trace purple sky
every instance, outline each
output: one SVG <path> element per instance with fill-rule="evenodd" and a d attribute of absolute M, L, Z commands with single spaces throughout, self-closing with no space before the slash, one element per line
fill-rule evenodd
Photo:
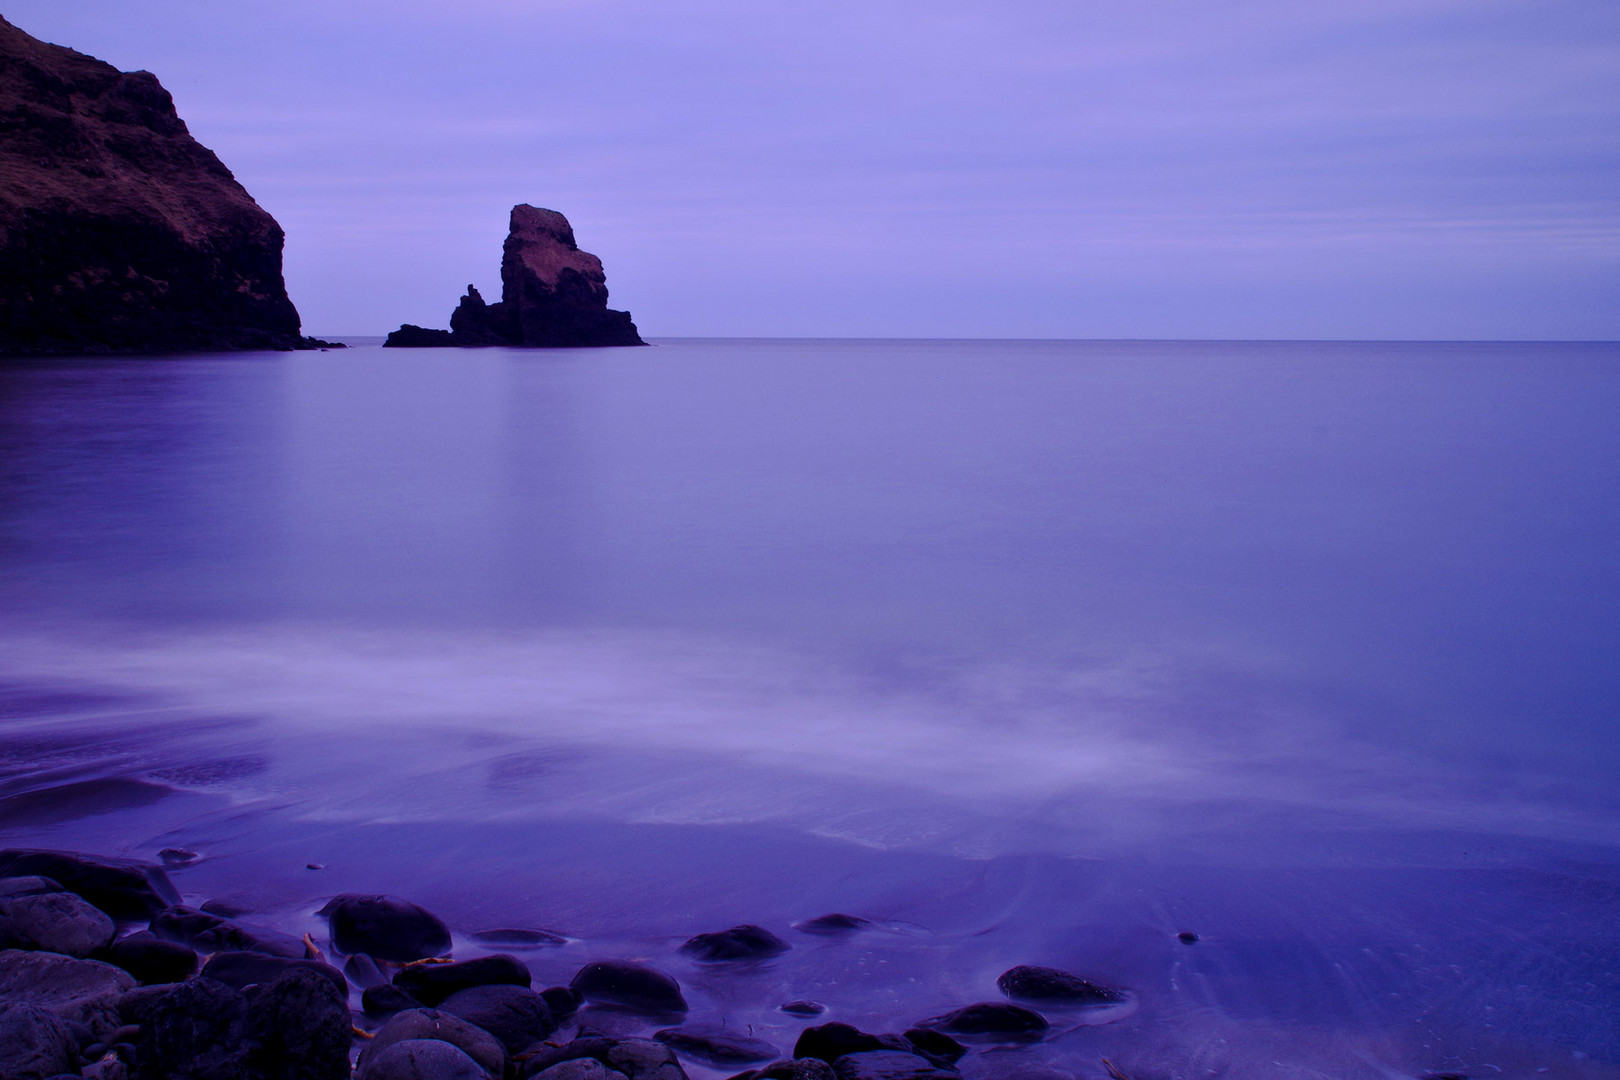
<path fill-rule="evenodd" d="M 605 263 L 615 305 L 632 310 L 645 335 L 807 336 L 1620 338 L 1620 4 L 1607 0 L 844 0 L 775 4 L 749 0 L 277 0 L 276 4 L 183 0 L 8 0 L 0 13 L 29 33 L 162 78 L 190 126 L 287 230 L 287 285 L 312 334 L 378 334 L 406 321 L 441 326 L 468 281 L 494 295 L 508 208 L 519 201 L 559 209 Z"/>

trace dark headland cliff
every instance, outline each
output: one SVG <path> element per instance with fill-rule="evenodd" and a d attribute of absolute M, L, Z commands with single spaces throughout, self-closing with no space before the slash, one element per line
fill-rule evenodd
<path fill-rule="evenodd" d="M 386 344 L 393 347 L 457 346 L 588 347 L 644 345 L 628 312 L 607 309 L 608 292 L 601 260 L 579 248 L 567 218 L 554 211 L 523 204 L 513 207 L 501 265 L 502 301 L 488 305 L 472 284 L 450 317 L 450 330 L 427 329 L 407 323 L 389 335 Z"/>
<path fill-rule="evenodd" d="M 300 317 L 286 294 L 282 273 L 283 232 L 212 152 L 193 139 L 158 78 L 144 71 L 125 72 L 69 48 L 41 42 L 0 18 L 0 353 L 62 353 L 287 348 L 325 344 L 300 337 Z"/>

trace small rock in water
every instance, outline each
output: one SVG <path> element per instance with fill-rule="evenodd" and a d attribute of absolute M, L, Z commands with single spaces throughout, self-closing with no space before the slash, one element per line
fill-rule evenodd
<path fill-rule="evenodd" d="M 187 849 L 171 848 L 166 848 L 159 851 L 159 857 L 165 867 L 183 867 L 196 863 L 200 858 L 199 853 Z"/>
<path fill-rule="evenodd" d="M 63 891 L 0 897 L 0 948 L 39 950 L 83 958 L 96 954 L 111 943 L 116 933 L 116 926 L 109 916 L 75 893 Z"/>
<path fill-rule="evenodd" d="M 444 955 L 451 945 L 449 930 L 439 918 L 417 905 L 392 897 L 372 895 L 339 894 L 316 913 L 328 917 L 333 949 L 344 954 L 365 953 L 381 960 L 404 962 Z"/>
<path fill-rule="evenodd" d="M 734 1076 L 729 1080 L 835 1080 L 835 1074 L 831 1065 L 817 1058 L 797 1058 L 789 1060 L 780 1060 Z"/>
<path fill-rule="evenodd" d="M 551 1008 L 554 1019 L 560 1022 L 572 1017 L 579 1009 L 584 1002 L 584 996 L 577 990 L 571 987 L 548 987 L 540 992 Z"/>
<path fill-rule="evenodd" d="M 1102 1005 L 1119 1003 L 1127 999 L 1123 992 L 1099 985 L 1059 969 L 1021 964 L 1010 969 L 997 978 L 997 986 L 1010 997 L 1023 1000 L 1074 1005 Z"/>
<path fill-rule="evenodd" d="M 228 898 L 215 898 L 202 903 L 198 908 L 203 912 L 219 916 L 223 918 L 235 919 L 250 913 L 254 910 L 246 901 Z"/>
<path fill-rule="evenodd" d="M 160 939 L 148 931 L 142 931 L 119 940 L 107 950 L 104 959 L 130 973 L 143 985 L 167 984 L 182 981 L 196 973 L 199 961 L 198 954 L 186 945 Z"/>
<path fill-rule="evenodd" d="M 1183 931 L 1177 935 L 1178 940 L 1184 944 L 1192 944 L 1197 943 L 1200 939 L 1198 934 L 1188 931 Z"/>
<path fill-rule="evenodd" d="M 24 1080 L 78 1073 L 79 1045 L 69 1025 L 50 1011 L 25 1003 L 0 1000 L 0 1076 Z"/>
<path fill-rule="evenodd" d="M 419 1009 L 424 1005 L 400 987 L 385 983 L 371 986 L 364 989 L 361 998 L 363 1011 L 367 1016 L 375 1018 L 386 1018 L 407 1010 Z"/>
<path fill-rule="evenodd" d="M 494 1076 L 485 1071 L 475 1060 L 450 1043 L 436 1039 L 414 1039 L 394 1043 L 372 1059 L 365 1068 L 356 1073 L 356 1080 L 495 1080 Z"/>
<path fill-rule="evenodd" d="M 847 1054 L 892 1048 L 881 1038 L 861 1031 L 849 1024 L 838 1022 L 832 1022 L 803 1030 L 794 1046 L 793 1058 L 814 1058 L 830 1063 Z"/>
<path fill-rule="evenodd" d="M 529 987 L 532 981 L 528 968 L 509 954 L 495 954 L 457 963 L 445 964 L 432 963 L 407 967 L 396 973 L 392 981 L 427 1006 L 434 1006 L 457 992 L 471 987 L 496 984 Z"/>
<path fill-rule="evenodd" d="M 499 928 L 474 932 L 471 936 L 482 943 L 507 948 L 535 948 L 564 945 L 569 940 L 564 936 L 545 930 L 513 928 Z"/>
<path fill-rule="evenodd" d="M 0 849 L 0 876 L 38 875 L 52 879 L 115 919 L 147 919 L 164 908 L 181 902 L 180 895 L 161 868 L 134 860 L 98 858 L 69 852 L 35 849 Z"/>
<path fill-rule="evenodd" d="M 1023 1007 L 1004 1003 L 977 1003 L 922 1022 L 919 1027 L 935 1029 L 958 1035 L 1027 1038 L 1037 1038 L 1048 1029 L 1049 1023 L 1041 1015 Z"/>
<path fill-rule="evenodd" d="M 646 965 L 625 961 L 599 961 L 585 965 L 570 982 L 570 986 L 581 993 L 586 1000 L 620 1007 L 628 1010 L 656 1015 L 688 1012 L 688 1006 L 675 979 Z"/>
<path fill-rule="evenodd" d="M 306 864 L 306 869 L 311 870 L 324 870 L 326 865 L 312 862 Z"/>
<path fill-rule="evenodd" d="M 836 936 L 857 931 L 872 925 L 870 920 L 856 916 L 840 913 L 831 913 L 794 924 L 794 928 L 805 933 L 826 936 Z"/>
<path fill-rule="evenodd" d="M 660 1030 L 655 1033 L 655 1038 L 678 1051 L 716 1065 L 735 1065 L 770 1060 L 778 1056 L 777 1048 L 769 1043 L 720 1028 L 708 1026 L 695 1026 Z"/>
<path fill-rule="evenodd" d="M 218 981 L 239 990 L 251 985 L 271 983 L 293 969 L 307 969 L 326 979 L 346 997 L 348 990 L 346 979 L 340 971 L 320 961 L 280 957 L 251 952 L 223 952 L 214 954 L 202 968 L 201 975 Z"/>
<path fill-rule="evenodd" d="M 461 990 L 440 1003 L 440 1010 L 457 1016 L 487 1031 L 503 1043 L 510 1052 L 516 1053 L 545 1038 L 556 1030 L 557 1025 L 544 998 L 538 993 L 527 987 L 509 985 L 483 985 Z"/>
<path fill-rule="evenodd" d="M 780 1011 L 796 1016 L 807 1017 L 817 1016 L 826 1012 L 827 1007 L 820 1003 L 808 1000 L 795 1000 L 779 1006 Z"/>
<path fill-rule="evenodd" d="M 919 1055 L 891 1050 L 861 1052 L 845 1055 L 832 1064 L 836 1080 L 959 1080 L 958 1074 L 952 1070 L 943 1069 Z"/>
<path fill-rule="evenodd" d="M 967 1053 L 967 1048 L 943 1032 L 919 1028 L 913 1028 L 904 1032 L 903 1037 L 925 1056 L 952 1065 Z"/>
<path fill-rule="evenodd" d="M 98 1037 L 120 1026 L 118 1004 L 121 995 L 135 987 L 135 978 L 119 968 L 98 961 L 72 958 L 54 953 L 8 950 L 0 953 L 0 1001 L 33 1005 L 51 1013 L 69 1024 L 81 1024 Z"/>
<path fill-rule="evenodd" d="M 701 961 L 714 962 L 762 959 L 778 955 L 790 949 L 790 945 L 764 928 L 749 923 L 721 931 L 696 935 L 681 946 L 681 950 Z"/>
<path fill-rule="evenodd" d="M 437 1010 L 415 1008 L 398 1013 L 380 1028 L 358 1056 L 358 1072 L 363 1076 L 372 1062 L 390 1047 L 401 1042 L 423 1039 L 436 1039 L 453 1045 L 471 1058 L 492 1077 L 500 1077 L 505 1073 L 508 1062 L 507 1049 L 491 1034 L 459 1017 Z"/>

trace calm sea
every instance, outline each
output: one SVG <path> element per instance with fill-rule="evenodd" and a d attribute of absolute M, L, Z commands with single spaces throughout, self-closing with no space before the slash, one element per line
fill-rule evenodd
<path fill-rule="evenodd" d="M 398 892 L 442 912 L 461 933 L 502 924 L 554 928 L 574 941 L 528 958 L 539 980 L 558 981 L 601 954 L 649 958 L 681 977 L 701 1018 L 790 1045 L 801 1023 L 774 1009 L 794 997 L 822 999 L 833 1018 L 884 1031 L 996 994 L 994 976 L 1015 963 L 1051 964 L 1132 989 L 1137 1009 L 1100 1026 L 1070 1016 L 1035 1048 L 975 1052 L 967 1076 L 1100 1076 L 1104 1056 L 1133 1077 L 1620 1076 L 1620 371 L 1620 345 L 1558 344 L 665 340 L 651 348 L 595 351 L 396 350 L 2 362 L 0 384 L 0 841 L 151 857 L 171 845 L 204 855 L 175 879 L 190 898 L 250 898 L 264 920 L 314 930 L 313 908 L 336 891 Z M 796 941 L 781 962 L 737 973 L 696 968 L 674 950 L 687 935 L 748 921 Z M 793 935 L 789 923 L 835 909 L 876 919 L 878 928 L 843 942 Z"/>

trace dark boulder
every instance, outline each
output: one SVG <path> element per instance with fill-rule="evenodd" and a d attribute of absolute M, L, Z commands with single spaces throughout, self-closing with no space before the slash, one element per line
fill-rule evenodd
<path fill-rule="evenodd" d="M 963 1036 L 987 1036 L 1023 1039 L 1038 1039 L 1049 1027 L 1047 1020 L 1039 1014 L 1017 1005 L 991 1002 L 974 1004 L 922 1022 L 917 1026 Z"/>
<path fill-rule="evenodd" d="M 571 981 L 570 986 L 581 993 L 586 1000 L 651 1015 L 685 1013 L 689 1009 L 677 982 L 673 977 L 645 965 L 627 961 L 599 961 L 585 965 Z"/>
<path fill-rule="evenodd" d="M 361 988 L 368 988 L 388 984 L 390 979 L 370 956 L 362 953 L 351 954 L 345 961 L 342 970 L 350 983 Z"/>
<path fill-rule="evenodd" d="M 553 1018 L 561 1022 L 573 1016 L 584 1003 L 584 995 L 572 987 L 548 987 L 540 992 L 552 1010 Z"/>
<path fill-rule="evenodd" d="M 370 1061 L 365 1069 L 356 1074 L 356 1080 L 496 1080 L 472 1058 L 452 1044 L 436 1039 L 416 1039 L 394 1043 Z"/>
<path fill-rule="evenodd" d="M 363 990 L 361 998 L 363 1012 L 369 1017 L 378 1018 L 390 1017 L 402 1011 L 421 1008 L 423 1004 L 403 989 L 387 983 L 368 987 Z"/>
<path fill-rule="evenodd" d="M 146 919 L 167 907 L 181 903 L 180 895 L 161 868 L 141 861 L 91 857 L 72 852 L 32 849 L 0 849 L 0 876 L 38 875 L 54 880 L 115 919 Z"/>
<path fill-rule="evenodd" d="M 870 920 L 856 916 L 840 913 L 831 913 L 794 924 L 794 928 L 802 932 L 822 936 L 839 936 L 860 930 L 872 925 Z"/>
<path fill-rule="evenodd" d="M 448 929 L 439 918 L 416 904 L 388 896 L 341 894 L 330 901 L 317 913 L 328 918 L 333 948 L 343 954 L 364 953 L 381 960 L 406 962 L 443 955 L 449 951 L 451 943 Z"/>
<path fill-rule="evenodd" d="M 541 1047 L 524 1062 L 521 1073 L 524 1078 L 548 1075 L 548 1080 L 616 1080 L 615 1074 L 628 1080 L 686 1080 L 686 1073 L 669 1047 L 657 1041 L 637 1038 L 617 1038 L 597 1036 L 577 1038 L 560 1046 Z M 593 1069 L 575 1067 L 574 1063 L 595 1062 L 607 1071 L 599 1074 Z"/>
<path fill-rule="evenodd" d="M 395 347 L 452 345 L 472 347 L 494 345 L 533 347 L 591 347 L 644 345 L 628 312 L 607 309 L 608 292 L 600 259 L 578 248 L 571 225 L 561 213 L 521 204 L 513 208 L 501 266 L 502 301 L 488 305 L 472 285 L 450 317 L 451 331 L 427 330 L 407 323 L 389 336 L 384 345 Z"/>
<path fill-rule="evenodd" d="M 339 990 L 323 973 L 307 968 L 291 967 L 269 983 L 252 986 L 246 992 L 249 1035 L 256 1045 L 254 1057 L 263 1075 L 281 1080 L 347 1080 L 350 1074 L 348 1053 L 352 1039 L 352 1023 L 346 1000 L 346 988 Z"/>
<path fill-rule="evenodd" d="M 113 941 L 117 929 L 111 917 L 76 894 L 68 891 L 57 891 L 5 897 L 0 897 L 0 947 L 47 951 L 82 958 L 98 953 Z"/>
<path fill-rule="evenodd" d="M 654 1035 L 657 1040 L 688 1056 L 719 1066 L 738 1065 L 770 1060 L 778 1056 L 778 1049 L 770 1043 L 721 1028 L 709 1026 L 687 1026 L 661 1030 Z"/>
<path fill-rule="evenodd" d="M 891 1050 L 880 1050 L 847 1054 L 832 1064 L 836 1080 L 960 1080 L 954 1071 L 941 1068 L 920 1055 Z"/>
<path fill-rule="evenodd" d="M 829 1023 L 804 1029 L 796 1042 L 793 1053 L 794 1058 L 814 1058 L 830 1063 L 847 1054 L 889 1048 L 887 1043 L 879 1037 L 863 1032 L 849 1024 L 838 1022 Z"/>
<path fill-rule="evenodd" d="M 271 983 L 292 970 L 308 970 L 329 982 L 346 997 L 348 991 L 347 982 L 341 971 L 317 960 L 286 958 L 251 952 L 226 952 L 213 955 L 202 968 L 201 974 L 239 990 L 254 985 Z"/>
<path fill-rule="evenodd" d="M 173 906 L 156 914 L 149 923 L 150 931 L 161 939 L 186 945 L 205 953 L 226 952 L 255 952 L 287 958 L 303 958 L 306 950 L 301 939 L 272 929 L 240 923 L 232 919 L 184 906 Z"/>
<path fill-rule="evenodd" d="M 1014 999 L 1053 1004 L 1078 1005 L 1099 1005 L 1114 1004 L 1126 1000 L 1127 995 L 1123 992 L 1093 983 L 1069 972 L 1053 968 L 1020 964 L 1006 971 L 997 980 L 998 987 L 1008 996 Z"/>
<path fill-rule="evenodd" d="M 738 1074 L 729 1080 L 836 1080 L 832 1066 L 818 1058 L 797 1058 L 789 1060 L 779 1060 L 759 1068 Z"/>
<path fill-rule="evenodd" d="M 410 1040 L 436 1039 L 453 1045 L 473 1059 L 490 1077 L 500 1077 L 505 1073 L 508 1062 L 508 1051 L 496 1038 L 481 1028 L 449 1013 L 427 1009 L 412 1009 L 397 1014 L 379 1029 L 359 1054 L 358 1072 L 363 1077 L 374 1060 L 394 1044 Z"/>
<path fill-rule="evenodd" d="M 283 232 L 212 152 L 193 139 L 164 87 L 148 71 L 125 72 L 71 49 L 41 42 L 0 19 L 0 176 L 0 353 L 71 353 L 201 349 L 292 349 L 302 344 L 298 313 L 286 295 L 282 273 Z"/>
<path fill-rule="evenodd" d="M 696 935 L 680 946 L 682 951 L 701 961 L 716 962 L 763 959 L 778 955 L 790 949 L 790 945 L 764 928 L 748 923 L 727 930 Z"/>
<path fill-rule="evenodd" d="M 70 1026 L 52 1012 L 27 1003 L 0 1000 L 0 1076 L 10 1080 L 43 1080 L 63 1074 L 78 1074 L 80 1065 L 78 1040 Z"/>
<path fill-rule="evenodd" d="M 406 967 L 394 975 L 393 984 L 405 990 L 425 1005 L 434 1006 L 457 992 L 474 986 L 493 985 L 509 985 L 529 987 L 532 981 L 528 968 L 515 958 L 506 954 L 494 954 L 456 963 L 444 964 L 430 963 Z"/>
<path fill-rule="evenodd" d="M 473 932 L 470 936 L 483 944 L 515 949 L 525 949 L 565 945 L 568 939 L 564 936 L 547 930 L 519 928 L 497 928 Z"/>
<path fill-rule="evenodd" d="M 556 1030 L 556 1023 L 544 998 L 538 993 L 526 987 L 509 985 L 484 985 L 461 990 L 440 1003 L 440 1010 L 457 1016 L 487 1031 L 502 1042 L 510 1052 L 516 1053 L 545 1038 Z"/>
<path fill-rule="evenodd" d="M 119 1026 L 119 1000 L 125 992 L 135 987 L 135 978 L 118 968 L 95 960 L 77 959 L 53 953 L 8 950 L 0 953 L 0 1001 L 32 1005 L 52 1013 L 69 1024 L 82 1025 L 97 1037 Z"/>
<path fill-rule="evenodd" d="M 130 973 L 143 985 L 174 983 L 188 978 L 197 972 L 199 960 L 197 953 L 186 945 L 160 939 L 148 931 L 143 931 L 118 940 L 107 950 L 102 959 Z"/>
<path fill-rule="evenodd" d="M 136 1080 L 167 1080 L 184 1076 L 187 1080 L 241 1080 L 252 1075 L 248 1066 L 252 1047 L 249 1038 L 246 997 L 241 992 L 209 978 L 200 977 L 166 987 L 156 987 L 129 995 L 124 1004 L 124 1018 L 140 1027 L 136 1042 Z"/>

